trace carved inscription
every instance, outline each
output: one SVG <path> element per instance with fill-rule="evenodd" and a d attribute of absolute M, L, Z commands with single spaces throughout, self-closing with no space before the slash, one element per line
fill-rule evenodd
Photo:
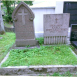
<path fill-rule="evenodd" d="M 57 20 L 58 20 L 57 18 L 55 19 L 56 21 L 57 24 Z"/>
<path fill-rule="evenodd" d="M 63 25 L 50 25 L 52 26 L 48 29 L 45 30 L 51 32 L 49 33 L 54 32 L 52 33 L 57 32 L 62 32 L 67 31 L 67 28 L 62 28 L 61 26 Z"/>
<path fill-rule="evenodd" d="M 67 30 L 67 28 L 64 29 L 64 28 L 59 29 L 61 30 L 57 29 L 47 29 L 45 30 L 51 32 L 49 33 L 54 32 L 62 32 Z"/>

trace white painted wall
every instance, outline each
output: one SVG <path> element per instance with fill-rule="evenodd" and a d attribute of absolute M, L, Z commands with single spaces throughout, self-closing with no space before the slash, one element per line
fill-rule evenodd
<path fill-rule="evenodd" d="M 56 1 L 55 13 L 56 14 L 64 13 L 63 12 L 64 1 Z"/>
<path fill-rule="evenodd" d="M 43 37 L 44 30 L 43 29 L 43 25 L 44 27 L 43 22 L 43 15 L 46 14 L 59 14 L 63 13 L 63 11 L 64 1 L 56 1 L 56 6 L 54 7 L 31 7 L 32 10 L 35 15 L 34 24 L 35 32 L 35 36 L 38 37 Z M 70 37 L 70 27 L 68 30 L 68 37 Z"/>
<path fill-rule="evenodd" d="M 55 7 L 43 7 L 45 8 L 41 7 L 34 7 L 36 8 L 31 8 L 33 12 L 35 15 L 34 24 L 35 32 L 35 36 L 38 37 L 43 37 L 44 30 L 43 29 L 43 15 L 46 14 L 54 14 L 55 12 Z"/>
<path fill-rule="evenodd" d="M 59 14 L 63 13 L 64 1 L 56 1 L 55 14 Z M 71 29 L 69 26 L 68 33 L 68 37 L 70 37 L 70 33 Z"/>

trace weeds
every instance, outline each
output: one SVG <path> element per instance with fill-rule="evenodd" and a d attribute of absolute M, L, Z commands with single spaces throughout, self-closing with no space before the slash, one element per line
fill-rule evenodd
<path fill-rule="evenodd" d="M 35 39 L 38 40 L 39 44 L 39 45 L 43 45 L 44 43 L 44 38 L 42 37 L 38 38 Z"/>
<path fill-rule="evenodd" d="M 69 46 L 64 45 L 60 46 L 41 46 L 40 48 L 28 49 L 20 50 L 14 49 L 16 50 L 11 50 L 10 53 L 9 57 L 5 63 L 4 62 L 2 66 L 5 66 L 3 67 L 8 66 L 19 66 L 23 65 L 21 66 L 28 65 L 26 66 L 33 65 L 76 65 L 77 63 L 77 59 L 71 52 L 69 48 Z"/>
<path fill-rule="evenodd" d="M 1 38 L 2 36 L 2 39 L 0 39 L 0 63 L 1 61 L 7 53 L 10 47 L 14 44 L 15 40 L 15 34 L 10 32 L 11 33 L 7 32 L 3 35 L 0 35 Z"/>

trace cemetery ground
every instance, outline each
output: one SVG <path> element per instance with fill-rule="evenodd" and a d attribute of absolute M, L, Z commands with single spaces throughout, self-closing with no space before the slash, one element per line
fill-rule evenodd
<path fill-rule="evenodd" d="M 48 46 L 44 46 L 43 43 L 44 39 L 42 38 L 36 38 L 36 40 L 39 40 L 40 48 L 36 48 L 36 47 L 32 49 L 22 49 L 24 50 L 15 49 L 9 50 L 15 42 L 15 33 L 10 32 L 6 32 L 4 35 L 0 35 L 0 39 L 1 37 L 0 42 L 0 63 L 2 60 L 10 50 L 10 54 L 7 60 L 3 63 L 1 67 L 14 66 L 23 66 L 38 65 L 77 65 L 77 59 L 75 55 L 73 54 L 72 53 L 70 49 L 69 49 L 70 47 L 73 51 L 74 49 L 74 47 L 69 45 L 55 45 L 51 46 L 53 45 Z M 53 76 L 71 76 L 73 75 L 69 72 L 64 72 L 66 73 L 62 75 L 58 73 L 54 73 Z M 25 46 L 25 48 L 29 48 L 31 46 L 27 45 L 29 46 Z M 47 75 L 48 77 L 48 74 Z"/>
<path fill-rule="evenodd" d="M 13 33 L 6 32 L 4 35 L 0 35 L 0 63 L 3 58 L 4 58 L 8 51 L 15 41 L 15 34 Z"/>
<path fill-rule="evenodd" d="M 23 66 L 28 65 L 26 66 L 35 65 L 77 65 L 77 59 L 75 55 L 73 54 L 72 53 L 70 49 L 69 48 L 75 49 L 74 48 L 74 47 L 67 45 L 57 45 L 53 46 L 55 45 L 51 46 L 53 45 L 48 46 L 44 46 L 42 45 L 43 43 L 43 38 L 36 38 L 38 39 L 40 44 L 40 48 L 34 47 L 36 48 L 30 49 L 26 49 L 27 48 L 31 47 L 29 46 L 25 46 L 25 49 L 23 49 L 24 50 L 14 49 L 10 50 L 10 54 L 7 60 L 8 61 L 5 61 L 2 65 L 2 67 L 13 66 Z M 0 35 L 1 38 L 2 36 L 2 39 L 0 39 L 0 63 L 1 61 L 7 53 L 12 45 L 15 43 L 15 34 L 10 32 L 6 32 L 4 35 Z"/>
<path fill-rule="evenodd" d="M 53 46 L 55 47 L 51 46 L 40 46 L 40 48 L 29 49 L 19 50 L 15 49 L 17 50 L 11 50 L 10 53 L 9 57 L 5 63 L 4 62 L 2 66 L 6 67 L 4 66 L 8 67 L 6 66 L 23 66 L 27 65 L 25 66 L 36 65 L 76 65 L 77 63 L 77 58 L 75 58 L 75 57 L 70 51 L 69 47 L 64 45 L 65 46 Z"/>

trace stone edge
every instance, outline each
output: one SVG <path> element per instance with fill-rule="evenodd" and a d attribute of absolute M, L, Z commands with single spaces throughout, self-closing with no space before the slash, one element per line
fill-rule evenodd
<path fill-rule="evenodd" d="M 77 75 L 77 65 L 48 65 L 44 66 L 40 65 L 42 66 L 20 66 L 16 67 L 18 66 L 10 67 L 6 67 L 0 68 L 0 75 L 19 75 L 32 76 L 37 76 L 42 75 L 46 76 L 47 74 L 52 75 L 55 73 L 58 73 L 63 74 L 67 72 L 70 72 L 72 74 Z"/>
<path fill-rule="evenodd" d="M 77 75 L 77 65 L 40 65 L 36 66 L 15 66 L 1 67 L 0 70 L 0 75 L 23 75 L 30 76 L 28 75 L 32 76 L 43 75 L 47 75 L 47 74 L 51 75 L 55 73 L 55 72 L 58 73 L 62 74 L 69 71 L 72 75 L 73 74 Z M 9 51 L 8 53 L 1 63 L 1 64 L 6 60 L 9 55 Z M 73 51 L 71 48 L 69 48 L 73 54 L 77 57 L 77 56 Z M 4 61 L 4 59 L 5 59 L 5 60 Z"/>

